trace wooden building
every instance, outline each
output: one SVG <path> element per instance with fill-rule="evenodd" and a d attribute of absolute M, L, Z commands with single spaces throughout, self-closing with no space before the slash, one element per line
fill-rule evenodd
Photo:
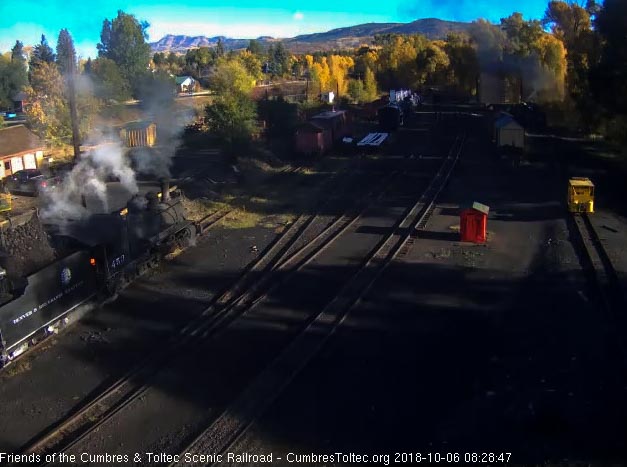
<path fill-rule="evenodd" d="M 138 121 L 134 122 L 131 122 L 123 126 L 120 132 L 120 137 L 126 146 L 130 148 L 137 147 L 153 147 L 156 143 L 156 124 L 151 122 Z"/>
<path fill-rule="evenodd" d="M 296 152 L 305 155 L 321 155 L 327 151 L 332 145 L 331 133 L 315 123 L 307 122 L 299 126 L 296 130 Z"/>
<path fill-rule="evenodd" d="M 312 117 L 309 121 L 331 132 L 331 141 L 336 142 L 351 133 L 351 123 L 350 114 L 343 110 L 333 110 L 320 113 Z"/>
<path fill-rule="evenodd" d="M 307 122 L 299 126 L 296 131 L 296 152 L 303 154 L 315 154 L 320 155 L 330 150 L 334 143 L 339 141 L 344 137 L 350 134 L 350 115 L 345 111 L 327 111 L 314 116 Z"/>
<path fill-rule="evenodd" d="M 42 140 L 27 128 L 23 124 L 0 129 L 0 178 L 4 178 L 20 170 L 29 169 L 36 169 L 39 165 L 43 157 L 45 146 Z"/>

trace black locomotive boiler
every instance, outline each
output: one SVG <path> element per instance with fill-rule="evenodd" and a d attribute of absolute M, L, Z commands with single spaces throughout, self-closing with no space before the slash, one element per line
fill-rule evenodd
<path fill-rule="evenodd" d="M 81 221 L 74 221 L 51 229 L 51 239 L 61 258 L 37 272 L 21 279 L 19 288 L 13 287 L 13 282 L 0 272 L 0 347 L 0 368 L 12 361 L 30 347 L 49 335 L 56 333 L 69 322 L 69 315 L 82 304 L 94 298 L 102 299 L 114 295 L 141 274 L 154 267 L 168 254 L 177 249 L 187 247 L 199 231 L 197 225 L 185 218 L 180 193 L 171 193 L 166 183 L 159 194 L 152 192 L 143 197 L 136 197 L 130 200 L 126 208 L 109 214 L 97 214 Z"/>

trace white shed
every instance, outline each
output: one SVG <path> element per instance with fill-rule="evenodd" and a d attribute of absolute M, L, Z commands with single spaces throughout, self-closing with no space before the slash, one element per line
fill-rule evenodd
<path fill-rule="evenodd" d="M 321 94 L 321 101 L 325 103 L 332 104 L 334 101 L 335 96 L 334 92 L 330 91 L 329 92 L 325 92 Z"/>
<path fill-rule="evenodd" d="M 516 148 L 524 149 L 525 137 L 524 128 L 510 115 L 505 114 L 496 120 L 494 126 L 495 139 L 497 147 L 510 146 Z"/>

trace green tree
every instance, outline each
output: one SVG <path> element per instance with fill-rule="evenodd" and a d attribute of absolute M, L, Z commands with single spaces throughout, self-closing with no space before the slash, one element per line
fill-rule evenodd
<path fill-rule="evenodd" d="M 72 134 L 72 142 L 74 150 L 74 157 L 79 157 L 80 153 L 80 140 L 76 90 L 75 86 L 77 63 L 76 53 L 72 37 L 67 29 L 62 29 L 59 34 L 57 42 L 57 65 L 66 82 L 66 95 L 69 106 Z"/>
<path fill-rule="evenodd" d="M 221 138 L 228 153 L 232 156 L 236 156 L 239 151 L 246 149 L 251 140 L 252 135 L 255 129 L 256 115 L 256 111 L 255 104 L 250 97 L 242 93 L 236 92 L 235 93 L 222 95 L 217 96 L 212 103 L 206 107 L 205 119 L 209 131 L 215 134 Z"/>
<path fill-rule="evenodd" d="M 206 123 L 209 130 L 221 138 L 229 155 L 235 156 L 237 152 L 246 148 L 252 137 L 255 127 L 256 115 L 256 107 L 250 96 L 255 80 L 238 57 L 224 58 L 218 59 L 211 81 L 211 87 L 217 95 L 213 102 L 206 107 Z"/>
<path fill-rule="evenodd" d="M 21 41 L 17 40 L 14 46 L 11 51 L 11 60 L 14 61 L 18 61 L 24 64 L 25 66 L 26 61 L 23 44 Z"/>
<path fill-rule="evenodd" d="M 64 84 L 63 79 L 56 65 L 48 62 L 41 62 L 31 72 L 31 87 L 28 92 L 31 104 L 26 111 L 27 120 L 31 128 L 40 136 L 54 145 L 68 144 L 72 138 L 69 107 L 64 94 Z"/>
<path fill-rule="evenodd" d="M 535 53 L 535 45 L 539 39 L 544 33 L 541 22 L 537 20 L 525 21 L 521 13 L 516 12 L 506 18 L 501 18 L 501 30 L 505 32 L 507 39 L 505 46 L 506 51 L 511 55 L 522 57 L 526 57 Z"/>
<path fill-rule="evenodd" d="M 288 138 L 293 136 L 295 128 L 298 123 L 298 105 L 286 101 L 281 97 L 274 99 L 262 99 L 257 102 L 257 110 L 259 119 L 264 120 L 266 124 L 266 134 L 271 137 Z"/>
<path fill-rule="evenodd" d="M 156 52 L 153 56 L 153 62 L 155 66 L 159 67 L 166 64 L 167 63 L 165 55 L 165 53 L 161 52 Z"/>
<path fill-rule="evenodd" d="M 25 112 L 29 126 L 39 135 L 54 145 L 70 144 L 73 138 L 71 113 L 64 79 L 55 63 L 43 62 L 32 73 L 32 87 L 26 88 L 31 104 Z M 99 110 L 97 103 L 87 90 L 87 86 L 82 86 L 76 96 L 78 135 L 78 139 L 84 139 L 91 129 L 95 116 Z"/>
<path fill-rule="evenodd" d="M 116 63 L 122 76 L 129 84 L 133 94 L 137 95 L 139 91 L 138 82 L 147 69 L 150 61 L 150 45 L 146 42 L 147 36 L 146 30 L 149 25 L 145 22 L 139 22 L 134 15 L 127 14 L 119 10 L 116 18 L 111 21 L 107 19 L 104 20 L 101 35 L 101 41 L 97 46 L 100 57 L 112 60 Z"/>
<path fill-rule="evenodd" d="M 210 82 L 210 88 L 219 95 L 225 95 L 235 93 L 250 94 L 255 83 L 255 77 L 251 75 L 245 66 L 241 61 L 222 58 L 217 63 Z"/>
<path fill-rule="evenodd" d="M 255 55 L 260 56 L 264 54 L 263 48 L 261 44 L 258 40 L 252 39 L 251 39 L 248 46 L 246 50 L 252 54 Z"/>
<path fill-rule="evenodd" d="M 418 73 L 418 83 L 421 84 L 427 83 L 432 84 L 445 84 L 446 76 L 450 63 L 449 57 L 443 47 L 432 41 L 419 51 L 416 58 Z"/>
<path fill-rule="evenodd" d="M 592 29 L 592 25 L 590 13 L 596 11 L 596 6 L 590 2 L 590 12 L 585 8 L 574 2 L 550 1 L 546 10 L 543 22 L 545 26 L 549 27 L 555 36 L 562 41 L 567 51 L 567 62 L 566 85 L 569 94 L 575 102 L 580 110 L 582 115 L 586 117 L 594 115 L 591 110 L 596 104 L 591 98 L 589 75 L 591 69 L 595 67 L 599 59 L 599 50 L 596 33 Z"/>
<path fill-rule="evenodd" d="M 13 96 L 21 90 L 27 82 L 26 72 L 22 61 L 18 59 L 14 60 L 8 58 L 0 54 L 0 107 L 4 107 L 13 108 Z"/>
<path fill-rule="evenodd" d="M 61 74 L 72 73 L 76 72 L 76 53 L 73 40 L 68 30 L 66 29 L 62 29 L 59 34 L 56 50 L 56 62 Z"/>
<path fill-rule="evenodd" d="M 263 76 L 261 64 L 259 57 L 246 50 L 241 53 L 237 56 L 238 60 L 242 63 L 248 73 L 254 81 L 261 80 Z"/>
<path fill-rule="evenodd" d="M 224 43 L 221 37 L 219 38 L 218 38 L 215 50 L 217 58 L 222 58 L 225 54 L 225 48 Z"/>
<path fill-rule="evenodd" d="M 101 57 L 91 62 L 91 76 L 94 82 L 95 92 L 96 96 L 106 101 L 110 100 L 121 101 L 125 101 L 131 97 L 131 91 L 128 81 L 124 79 L 119 68 L 113 60 Z"/>
<path fill-rule="evenodd" d="M 364 85 L 362 80 L 349 80 L 347 87 L 348 94 L 354 102 L 359 103 L 363 101 L 364 89 Z"/>
<path fill-rule="evenodd" d="M 366 102 L 370 102 L 377 99 L 378 95 L 377 86 L 377 82 L 373 70 L 367 67 L 364 74 L 364 87 L 362 99 Z"/>
<path fill-rule="evenodd" d="M 30 68 L 32 69 L 38 66 L 42 63 L 54 63 L 55 59 L 55 55 L 52 49 L 48 44 L 46 37 L 42 34 L 41 38 L 40 43 L 36 45 L 33 49 L 30 60 Z"/>
<path fill-rule="evenodd" d="M 597 98 L 611 114 L 627 115 L 627 51 L 625 47 L 625 32 L 627 28 L 627 6 L 624 1 L 616 0 L 605 0 L 596 20 L 596 28 L 603 41 L 600 63 L 592 70 L 591 77 L 592 90 Z"/>
<path fill-rule="evenodd" d="M 477 77 L 479 76 L 480 70 L 479 62 L 476 50 L 472 45 L 469 37 L 461 34 L 449 34 L 446 41 L 445 49 L 450 61 L 449 76 L 449 81 L 460 89 L 464 93 L 469 96 L 476 94 Z"/>
<path fill-rule="evenodd" d="M 207 76 L 211 64 L 215 62 L 216 59 L 215 50 L 208 47 L 200 47 L 200 48 L 188 50 L 183 58 L 183 61 L 186 73 L 190 74 L 197 79 Z"/>
<path fill-rule="evenodd" d="M 285 48 L 282 42 L 278 42 L 275 47 L 268 50 L 269 58 L 270 68 L 272 75 L 277 76 L 282 76 L 289 72 L 289 53 Z"/>

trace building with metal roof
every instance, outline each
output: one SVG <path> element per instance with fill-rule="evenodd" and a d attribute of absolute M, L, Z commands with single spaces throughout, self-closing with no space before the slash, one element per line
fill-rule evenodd
<path fill-rule="evenodd" d="M 44 142 L 35 134 L 23 125 L 16 125 L 0 129 L 0 178 L 3 178 L 20 170 L 27 169 L 36 169 L 43 158 L 45 147 Z"/>

